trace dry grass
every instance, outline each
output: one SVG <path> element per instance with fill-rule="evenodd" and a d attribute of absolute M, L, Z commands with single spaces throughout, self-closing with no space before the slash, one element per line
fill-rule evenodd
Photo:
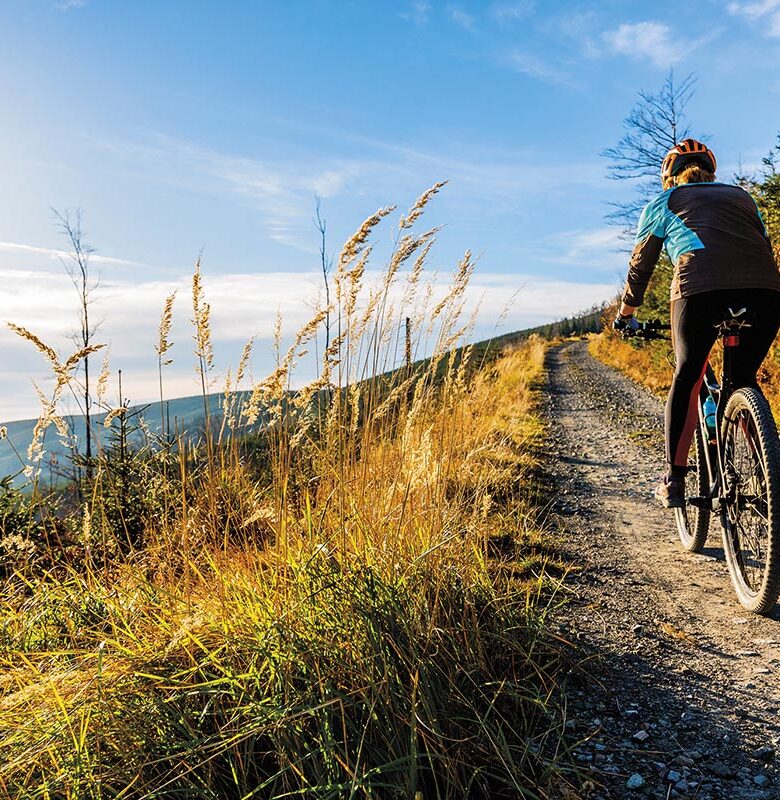
<path fill-rule="evenodd" d="M 610 330 L 605 330 L 600 334 L 591 337 L 589 347 L 590 353 L 603 362 L 616 368 L 654 393 L 661 398 L 665 398 L 670 386 L 674 371 L 671 350 L 671 342 L 667 341 L 640 342 L 631 340 L 627 341 Z M 772 347 L 758 374 L 759 383 L 771 405 L 776 418 L 780 420 L 780 342 L 776 341 Z M 716 343 L 712 355 L 712 361 L 716 374 L 720 374 L 722 359 L 721 345 Z"/>
<path fill-rule="evenodd" d="M 672 343 L 663 341 L 651 342 L 641 342 L 627 341 L 607 328 L 601 334 L 590 336 L 589 349 L 590 353 L 603 362 L 619 370 L 634 380 L 650 389 L 657 396 L 664 397 L 670 386 L 673 370 L 668 358 Z"/>
<path fill-rule="evenodd" d="M 435 232 L 409 233 L 438 185 L 401 218 L 398 243 L 378 287 L 363 286 L 372 230 L 389 211 L 370 216 L 345 246 L 337 262 L 334 308 L 317 310 L 242 412 L 228 380 L 224 404 L 233 422 L 218 434 L 207 425 L 202 442 L 149 447 L 124 461 L 108 448 L 78 510 L 39 534 L 48 540 L 64 526 L 72 546 L 59 556 L 24 562 L 6 579 L 0 611 L 0 797 L 22 798 L 181 797 L 191 798 L 372 797 L 552 797 L 565 790 L 556 758 L 561 723 L 552 704 L 560 655 L 545 633 L 545 615 L 552 601 L 549 552 L 535 522 L 533 472 L 542 429 L 534 414 L 535 388 L 543 373 L 544 343 L 533 339 L 482 369 L 452 349 L 468 329 L 462 303 L 472 265 L 467 253 L 444 300 L 433 305 L 423 280 L 423 264 Z M 192 287 L 198 366 L 205 396 L 213 366 L 209 317 L 198 265 Z M 327 310 L 336 326 L 315 380 L 302 391 L 290 392 L 294 370 L 320 332 Z M 433 343 L 429 360 L 390 372 L 406 349 L 400 326 L 411 316 L 413 349 L 419 353 L 429 329 Z M 240 432 L 240 414 L 262 420 L 262 433 Z M 394 288 L 408 262 L 403 305 L 393 305 Z M 166 304 L 160 341 L 168 336 L 171 304 Z"/>

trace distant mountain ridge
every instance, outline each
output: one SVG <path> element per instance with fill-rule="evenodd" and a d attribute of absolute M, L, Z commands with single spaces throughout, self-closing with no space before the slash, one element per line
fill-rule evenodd
<path fill-rule="evenodd" d="M 21 471 L 27 463 L 27 453 L 32 440 L 37 418 L 4 423 L 7 433 L 6 440 L 0 441 L 0 476 L 13 475 Z M 204 402 L 201 394 L 165 400 L 165 413 L 173 430 L 197 431 L 203 427 L 204 416 Z M 52 424 L 45 433 L 43 466 L 47 470 L 54 459 L 53 465 L 58 466 L 67 463 L 70 458 L 70 451 L 62 445 L 56 428 Z M 140 412 L 152 432 L 160 433 L 160 406 L 159 401 L 129 407 L 128 414 Z M 85 419 L 83 415 L 64 415 L 63 418 L 77 437 L 78 448 L 83 454 Z M 90 416 L 94 442 L 108 443 L 108 430 L 104 427 L 105 413 Z M 222 393 L 208 394 L 209 412 L 215 422 L 221 422 L 222 416 L 221 401 Z M 241 400 L 247 399 L 251 392 L 243 391 L 238 393 Z"/>

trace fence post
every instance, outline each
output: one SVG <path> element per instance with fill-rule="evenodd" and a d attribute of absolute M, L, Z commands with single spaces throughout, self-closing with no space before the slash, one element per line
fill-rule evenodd
<path fill-rule="evenodd" d="M 406 316 L 405 327 L 405 361 L 407 372 L 411 372 L 411 319 Z"/>

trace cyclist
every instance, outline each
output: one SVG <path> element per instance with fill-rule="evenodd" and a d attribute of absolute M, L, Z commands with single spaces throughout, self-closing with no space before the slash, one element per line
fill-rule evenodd
<path fill-rule="evenodd" d="M 760 212 L 751 196 L 739 187 L 715 181 L 716 157 L 704 143 L 689 138 L 672 147 L 662 162 L 661 176 L 663 192 L 647 204 L 641 215 L 621 305 L 612 326 L 619 331 L 638 327 L 633 312 L 642 304 L 645 291 L 663 247 L 675 266 L 671 287 L 671 328 L 676 367 L 665 410 L 665 436 L 667 471 L 654 496 L 668 509 L 684 505 L 684 484 L 689 450 L 697 422 L 697 403 L 707 359 L 717 336 L 716 326 L 727 308 L 749 307 L 754 314 L 752 326 L 743 330 L 735 360 L 734 388 L 756 386 L 756 373 L 780 327 L 780 274 Z"/>

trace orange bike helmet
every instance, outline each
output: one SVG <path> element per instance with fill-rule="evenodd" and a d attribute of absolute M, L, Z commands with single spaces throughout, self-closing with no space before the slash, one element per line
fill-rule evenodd
<path fill-rule="evenodd" d="M 688 138 L 677 144 L 668 152 L 663 161 L 661 172 L 662 182 L 677 174 L 684 168 L 694 163 L 699 163 L 710 172 L 715 173 L 717 165 L 715 156 L 706 145 L 692 138 Z"/>

